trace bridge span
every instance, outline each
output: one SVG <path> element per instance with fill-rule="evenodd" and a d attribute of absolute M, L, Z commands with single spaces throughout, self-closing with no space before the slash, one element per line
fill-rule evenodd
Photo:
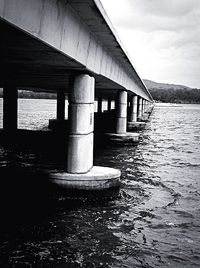
<path fill-rule="evenodd" d="M 3 89 L 4 102 L 3 107 L 3 123 L 4 131 L 11 133 L 17 131 L 17 89 L 28 89 L 36 91 L 57 92 L 57 120 L 53 122 L 54 128 L 65 121 L 65 97 L 69 99 L 69 117 L 67 121 L 68 142 L 66 172 L 52 175 L 52 180 L 67 187 L 87 188 L 107 188 L 117 185 L 120 177 L 120 171 L 108 168 L 93 167 L 93 155 L 94 125 L 99 125 L 98 130 L 104 127 L 99 123 L 106 122 L 113 125 L 111 129 L 106 129 L 111 137 L 136 140 L 139 134 L 127 132 L 127 126 L 137 125 L 137 120 L 142 118 L 152 105 L 153 100 L 148 90 L 139 76 L 115 31 L 99 0 L 0 0 L 0 30 L 1 34 L 0 51 L 1 67 L 0 85 Z M 102 100 L 108 100 L 108 113 L 102 113 Z M 98 101 L 98 113 L 94 113 L 94 100 Z M 114 110 L 111 104 L 115 101 Z"/>

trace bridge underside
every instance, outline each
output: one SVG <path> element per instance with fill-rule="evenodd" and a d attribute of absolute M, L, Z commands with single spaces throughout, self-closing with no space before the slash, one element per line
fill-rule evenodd
<path fill-rule="evenodd" d="M 66 151 L 66 168 L 60 173 L 52 172 L 50 177 L 53 183 L 63 187 L 77 189 L 104 189 L 119 186 L 119 179 L 121 172 L 118 170 L 93 166 L 94 129 L 100 140 L 104 133 L 106 140 L 136 143 L 139 139 L 139 134 L 127 132 L 127 124 L 128 120 L 135 124 L 137 119 L 143 120 L 144 111 L 148 109 L 147 101 L 151 102 L 152 98 L 133 66 L 111 25 L 99 0 L 78 1 L 74 0 L 65 1 L 47 0 L 32 0 L 8 1 L 0 0 L 0 31 L 1 35 L 0 50 L 1 73 L 0 78 L 0 85 L 3 89 L 3 127 L 5 135 L 10 139 L 18 133 L 18 89 L 48 92 L 57 92 L 57 115 L 56 120 L 50 120 L 52 138 L 60 140 L 60 134 L 67 142 L 61 142 Z M 68 118 L 65 117 L 65 93 L 68 93 Z M 107 99 L 107 110 L 102 109 L 103 99 Z M 96 114 L 94 112 L 95 96 L 98 101 Z M 115 100 L 114 109 L 112 108 L 113 100 Z"/>
<path fill-rule="evenodd" d="M 1 34 L 0 51 L 1 70 L 0 83 L 0 87 L 4 87 L 6 85 L 14 85 L 21 89 L 29 89 L 33 88 L 38 91 L 56 92 L 61 89 L 68 93 L 69 87 L 69 79 L 71 75 L 79 73 L 89 73 L 84 66 L 67 56 L 58 51 L 54 48 L 47 45 L 40 40 L 32 37 L 26 33 L 1 20 L 0 21 L 0 30 Z M 95 89 L 97 95 L 114 96 L 118 89 L 123 89 L 121 86 L 102 76 L 91 73 L 95 78 Z"/>

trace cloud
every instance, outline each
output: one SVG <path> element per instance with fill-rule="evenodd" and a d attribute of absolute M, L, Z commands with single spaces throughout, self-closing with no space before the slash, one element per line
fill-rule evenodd
<path fill-rule="evenodd" d="M 180 29 L 190 29 L 197 25 L 200 21 L 200 0 L 175 0 L 171 1 L 167 0 L 122 0 L 119 5 L 119 9 L 115 7 L 115 12 L 110 12 L 110 16 L 114 19 L 116 25 L 120 27 L 128 27 L 132 29 L 138 29 L 148 31 L 169 30 L 176 31 Z M 110 10 L 112 1 L 114 7 L 114 0 L 107 1 L 111 3 L 109 4 L 105 4 L 107 2 L 103 0 L 103 2 Z"/>
<path fill-rule="evenodd" d="M 134 9 L 137 13 L 144 14 L 152 14 L 157 16 L 168 17 L 175 17 L 175 18 L 179 17 L 186 16 L 194 11 L 195 11 L 197 6 L 199 7 L 200 5 L 199 0 L 175 0 L 171 1 L 167 0 L 133 0 L 135 1 L 130 0 L 126 2 L 134 12 Z"/>
<path fill-rule="evenodd" d="M 107 12 L 117 31 L 140 75 L 143 77 L 158 81 L 178 83 L 180 84 L 184 82 L 191 87 L 200 87 L 199 71 L 200 67 L 200 0 L 123 0 L 101 0 Z"/>

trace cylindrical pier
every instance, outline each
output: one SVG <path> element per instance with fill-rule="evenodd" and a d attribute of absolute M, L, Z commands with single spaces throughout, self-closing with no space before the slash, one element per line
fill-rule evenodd
<path fill-rule="evenodd" d="M 131 98 L 130 113 L 130 122 L 136 122 L 137 120 L 137 107 L 138 97 L 136 96 L 132 96 Z"/>
<path fill-rule="evenodd" d="M 87 173 L 93 166 L 93 145 L 94 113 L 94 78 L 87 75 L 78 75 L 74 80 L 73 86 L 70 90 L 69 99 L 69 130 L 68 149 L 67 156 L 68 154 L 67 167 L 67 173 Z"/>
<path fill-rule="evenodd" d="M 141 117 L 142 115 L 142 99 L 143 98 L 139 97 L 138 102 L 138 116 Z"/>
<path fill-rule="evenodd" d="M 127 127 L 127 92 L 125 91 L 119 91 L 117 97 L 117 101 L 116 105 L 117 110 L 116 119 L 116 132 L 117 134 L 121 134 L 126 133 Z"/>
<path fill-rule="evenodd" d="M 59 90 L 57 93 L 57 106 L 56 115 L 56 119 L 50 119 L 49 122 L 49 128 L 53 130 L 60 131 L 61 129 L 65 130 L 63 129 L 67 130 L 68 125 L 68 121 L 66 120 L 65 119 L 65 92 L 63 90 Z"/>
<path fill-rule="evenodd" d="M 144 115 L 145 111 L 145 100 L 143 98 L 142 103 L 142 115 Z"/>
<path fill-rule="evenodd" d="M 118 145 L 123 145 L 134 144 L 138 142 L 139 138 L 139 135 L 140 134 L 127 132 L 127 105 L 128 95 L 126 91 L 118 91 L 118 93 L 116 103 L 116 132 L 114 133 L 107 133 L 105 134 L 109 142 L 114 143 Z"/>
<path fill-rule="evenodd" d="M 51 181 L 57 185 L 69 189 L 96 190 L 106 189 L 119 186 L 119 181 L 121 173 L 120 170 L 111 168 L 93 166 L 93 140 L 94 118 L 94 93 L 95 89 L 94 87 L 95 83 L 94 78 L 86 74 L 81 74 L 74 78 L 73 84 L 69 93 L 69 131 L 68 138 L 67 161 L 66 172 L 52 172 L 50 175 Z"/>

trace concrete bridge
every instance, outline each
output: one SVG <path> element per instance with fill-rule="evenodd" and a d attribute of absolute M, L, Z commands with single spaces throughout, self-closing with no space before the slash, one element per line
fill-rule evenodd
<path fill-rule="evenodd" d="M 4 131 L 11 133 L 17 131 L 17 89 L 28 89 L 47 92 L 57 92 L 57 121 L 53 122 L 54 128 L 65 121 L 65 96 L 68 96 L 69 103 L 68 134 L 68 141 L 66 173 L 52 174 L 52 180 L 67 187 L 87 188 L 96 188 L 101 189 L 115 186 L 119 183 L 120 171 L 111 168 L 93 167 L 93 143 L 94 120 L 96 125 L 104 118 L 111 118 L 112 130 L 107 136 L 135 140 L 138 134 L 127 132 L 127 126 L 136 126 L 138 118 L 141 119 L 145 112 L 149 110 L 153 102 L 152 97 L 134 68 L 132 63 L 107 16 L 99 0 L 0 0 L 0 30 L 1 34 L 0 51 L 1 67 L 0 85 L 3 89 L 4 98 L 3 111 L 3 123 Z M 102 115 L 102 100 L 108 100 L 108 113 Z M 98 101 L 98 114 L 94 116 L 94 100 Z M 115 101 L 114 110 L 110 104 Z"/>

